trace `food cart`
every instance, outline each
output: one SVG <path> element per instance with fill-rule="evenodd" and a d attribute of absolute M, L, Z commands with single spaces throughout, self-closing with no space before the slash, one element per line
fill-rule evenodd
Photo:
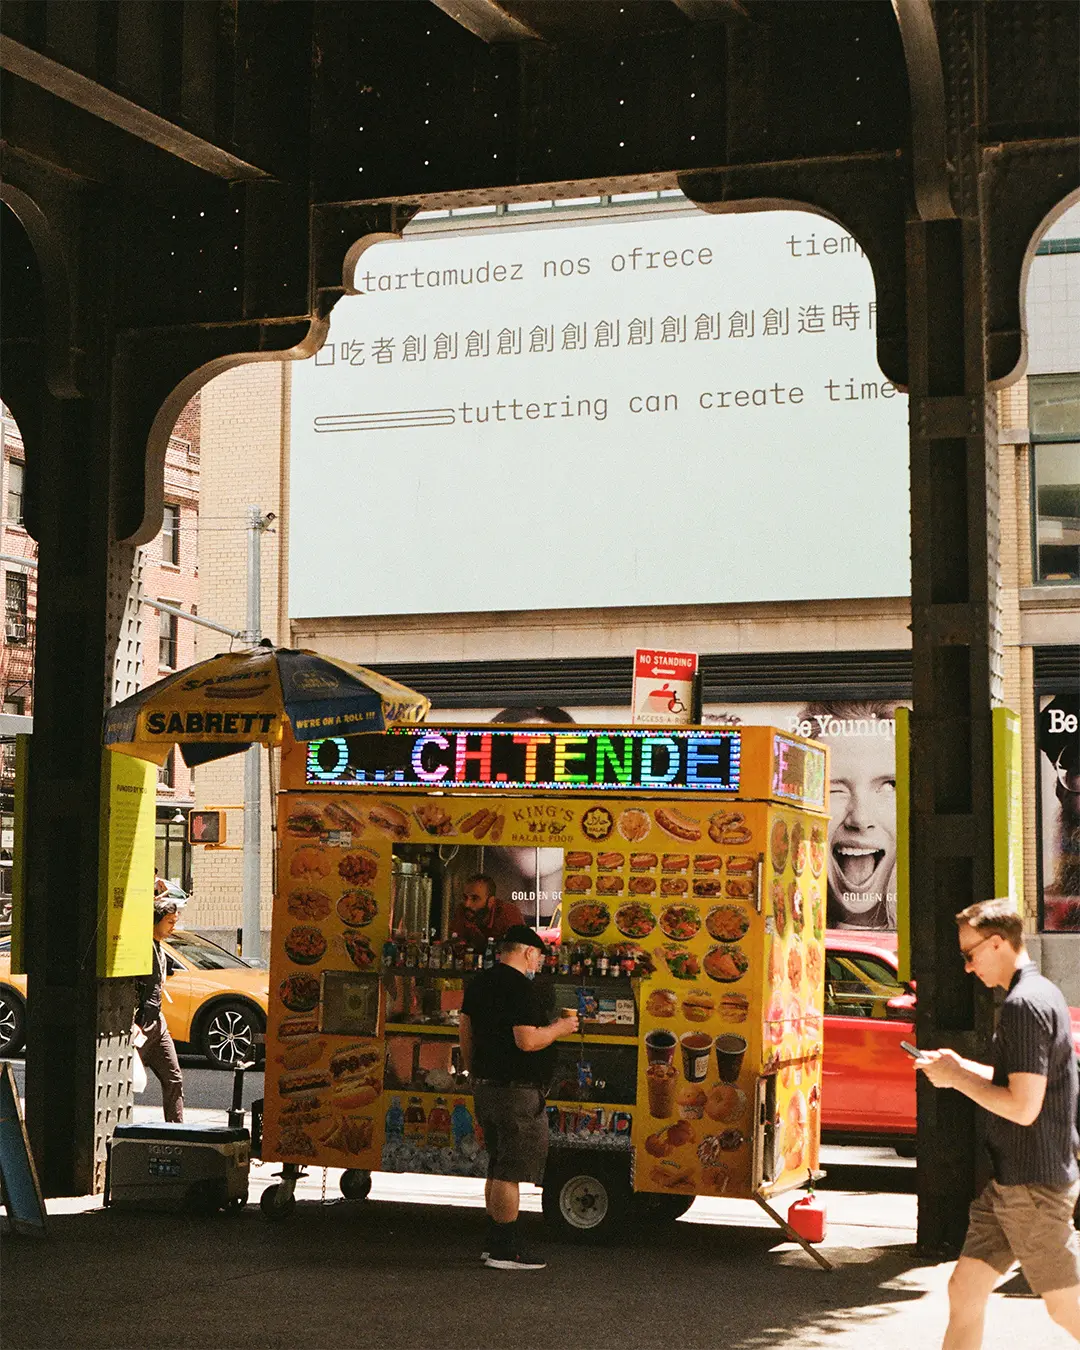
<path fill-rule="evenodd" d="M 698 1194 L 755 1199 L 781 1223 L 769 1200 L 815 1178 L 819 1155 L 828 765 L 825 747 L 771 727 L 626 729 L 418 726 L 283 746 L 261 1157 L 286 1163 L 282 1183 L 263 1197 L 267 1213 L 286 1213 L 300 1167 L 343 1166 L 345 1195 L 364 1196 L 373 1170 L 484 1177 L 487 1157 L 455 1046 L 462 989 L 484 954 L 468 951 L 450 927 L 462 884 L 504 854 L 537 848 L 562 850 L 561 887 L 543 894 L 548 907 L 561 896 L 561 929 L 543 975 L 553 1007 L 577 1006 L 583 1012 L 581 1035 L 559 1041 L 548 1110 L 552 1146 L 543 1190 L 545 1215 L 569 1237 L 598 1237 L 630 1213 L 677 1217 Z"/>

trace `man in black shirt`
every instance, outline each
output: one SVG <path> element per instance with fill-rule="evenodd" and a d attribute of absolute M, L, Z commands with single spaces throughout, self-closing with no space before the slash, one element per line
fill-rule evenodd
<path fill-rule="evenodd" d="M 488 1245 L 482 1257 L 486 1265 L 499 1269 L 541 1269 L 545 1263 L 528 1256 L 521 1247 L 516 1228 L 519 1209 L 519 1182 L 541 1183 L 548 1145 L 545 1093 L 552 1073 L 555 1040 L 578 1031 L 578 1014 L 566 1013 L 551 1023 L 542 1000 L 530 981 L 543 966 L 544 943 L 534 930 L 520 923 L 507 929 L 499 944 L 497 965 L 474 977 L 465 991 L 459 1027 L 462 1062 L 473 1078 L 475 1116 L 482 1127 L 489 1160 L 485 1197 L 489 1220 Z"/>
<path fill-rule="evenodd" d="M 961 1058 L 952 1050 L 923 1051 L 916 1065 L 936 1087 L 962 1091 L 987 1113 L 986 1136 L 994 1176 L 971 1206 L 967 1238 L 949 1284 L 950 1318 L 943 1350 L 976 1350 L 981 1345 L 987 1300 L 999 1278 L 1018 1260 L 1033 1291 L 1041 1295 L 1052 1318 L 1080 1341 L 1080 1238 L 1071 1221 L 1080 1189 L 1077 1161 L 1077 1073 L 1069 1010 L 1061 991 L 1038 972 L 1024 948 L 1021 919 L 1008 900 L 996 899 L 969 906 L 956 916 L 963 964 L 987 986 L 1007 989 L 993 1039 L 993 1064 L 986 1065 Z"/>

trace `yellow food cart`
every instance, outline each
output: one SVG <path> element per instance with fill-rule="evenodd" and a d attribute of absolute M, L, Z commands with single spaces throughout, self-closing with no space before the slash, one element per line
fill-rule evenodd
<path fill-rule="evenodd" d="M 581 1036 L 559 1041 L 548 1110 L 552 1145 L 544 1187 L 544 1214 L 569 1237 L 600 1237 L 634 1210 L 674 1218 L 699 1194 L 755 1199 L 769 1209 L 770 1198 L 812 1180 L 819 1164 L 828 764 L 825 747 L 769 726 L 636 729 L 421 725 L 371 735 L 284 744 L 278 814 L 278 874 L 273 922 L 262 1157 L 286 1163 L 282 1185 L 266 1192 L 264 1211 L 286 1213 L 299 1167 L 342 1166 L 346 1195 L 366 1195 L 372 1170 L 484 1177 L 488 1160 L 455 1044 L 462 989 L 486 954 L 468 949 L 452 928 L 457 899 L 467 878 L 526 850 L 561 850 L 560 884 L 528 894 L 561 908 L 561 923 L 543 975 L 553 1007 L 578 1006 L 583 1015 Z"/>

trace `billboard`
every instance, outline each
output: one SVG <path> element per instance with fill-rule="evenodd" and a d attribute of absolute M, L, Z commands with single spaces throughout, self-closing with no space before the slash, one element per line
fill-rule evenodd
<path fill-rule="evenodd" d="M 752 215 L 681 215 L 382 242 L 362 254 L 354 282 L 362 293 L 339 301 L 322 351 L 294 367 L 291 418 L 290 614 L 304 617 L 895 596 L 909 594 L 907 400 L 876 367 L 876 309 L 871 269 L 854 239 L 836 226 L 803 212 Z"/>

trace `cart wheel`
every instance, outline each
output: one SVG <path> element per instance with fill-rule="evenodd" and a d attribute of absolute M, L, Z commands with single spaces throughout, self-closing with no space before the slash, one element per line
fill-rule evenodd
<path fill-rule="evenodd" d="M 372 1175 L 370 1171 L 365 1169 L 350 1169 L 345 1170 L 342 1174 L 339 1184 L 342 1196 L 346 1199 L 352 1201 L 364 1201 L 370 1193 L 372 1186 Z"/>
<path fill-rule="evenodd" d="M 646 1224 L 674 1222 L 689 1210 L 695 1197 L 691 1195 L 665 1194 L 640 1192 L 633 1195 L 631 1201 L 631 1214 L 634 1219 Z"/>
<path fill-rule="evenodd" d="M 622 1230 L 629 1210 L 631 1193 L 628 1164 L 583 1154 L 577 1158 L 571 1157 L 556 1159 L 549 1163 L 544 1178 L 542 1204 L 545 1219 L 564 1240 L 582 1243 L 597 1243 L 609 1241 Z"/>
<path fill-rule="evenodd" d="M 260 1197 L 260 1209 L 266 1218 L 275 1221 L 283 1219 L 290 1215 L 295 1207 L 295 1197 L 291 1189 L 286 1190 L 281 1184 L 275 1184 L 265 1189 Z"/>

